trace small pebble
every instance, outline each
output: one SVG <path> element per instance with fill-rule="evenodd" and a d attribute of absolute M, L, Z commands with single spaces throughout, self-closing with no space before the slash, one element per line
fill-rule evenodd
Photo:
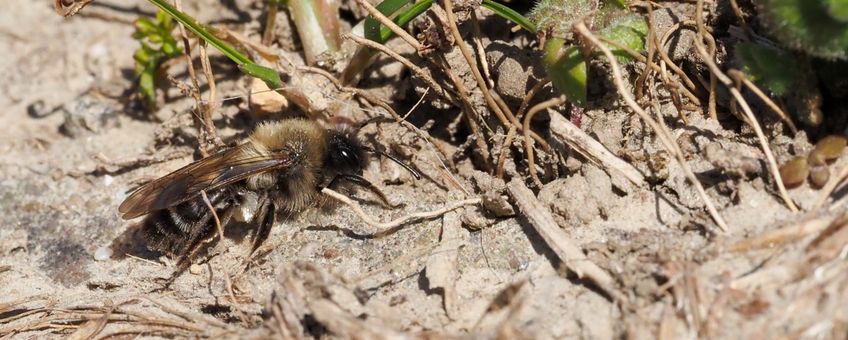
<path fill-rule="evenodd" d="M 845 137 L 833 135 L 830 135 L 820 140 L 816 145 L 814 151 L 820 153 L 826 161 L 830 161 L 835 159 L 839 157 L 842 153 L 848 143 Z"/>
<path fill-rule="evenodd" d="M 812 187 L 818 189 L 822 188 L 828 182 L 829 178 L 829 168 L 825 165 L 821 165 L 819 166 L 814 166 L 810 168 L 810 182 Z"/>
<path fill-rule="evenodd" d="M 114 181 L 114 177 L 111 176 L 107 174 L 106 176 L 105 174 L 103 181 L 104 179 L 104 185 L 106 186 L 110 186 Z"/>
<path fill-rule="evenodd" d="M 197 275 L 201 273 L 202 272 L 202 268 L 200 265 L 196 264 L 192 264 L 189 268 L 189 272 L 194 275 Z"/>
<path fill-rule="evenodd" d="M 779 172 L 783 181 L 783 184 L 788 187 L 795 187 L 802 184 L 809 174 L 809 166 L 806 157 L 798 156 L 780 166 Z"/>
<path fill-rule="evenodd" d="M 110 246 L 101 246 L 95 251 L 94 255 L 94 259 L 97 261 L 105 261 L 111 258 L 113 252 Z"/>

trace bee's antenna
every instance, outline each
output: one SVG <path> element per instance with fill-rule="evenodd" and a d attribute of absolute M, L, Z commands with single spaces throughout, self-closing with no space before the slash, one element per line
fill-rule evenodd
<path fill-rule="evenodd" d="M 387 153 L 368 147 L 364 147 L 365 150 L 374 153 L 388 158 L 401 166 L 412 174 L 416 179 L 416 180 L 420 180 L 422 176 L 419 172 L 400 160 L 393 156 Z"/>

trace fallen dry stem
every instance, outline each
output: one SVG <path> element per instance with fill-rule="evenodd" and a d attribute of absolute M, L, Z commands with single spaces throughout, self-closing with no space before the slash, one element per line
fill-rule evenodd
<path fill-rule="evenodd" d="M 776 161 L 766 138 L 751 109 L 739 90 L 734 87 L 731 79 L 725 75 L 710 56 L 705 47 L 701 39 L 695 39 L 695 46 L 698 52 L 713 74 L 726 86 L 745 114 L 756 134 L 762 149 L 766 156 L 769 165 L 770 171 L 775 181 L 781 196 L 788 208 L 793 212 L 797 212 L 798 209 L 788 194 L 779 171 L 779 167 Z M 704 25 L 702 16 L 703 10 L 703 0 L 698 0 L 696 13 L 698 29 L 701 36 L 707 36 L 708 34 Z"/>
<path fill-rule="evenodd" d="M 832 216 L 827 217 L 817 217 L 768 231 L 758 235 L 753 235 L 728 246 L 728 250 L 732 252 L 746 252 L 754 250 L 779 247 L 790 241 L 797 240 L 812 234 L 818 233 L 828 227 L 836 219 Z"/>
<path fill-rule="evenodd" d="M 444 5 L 450 30 L 460 51 L 467 63 L 489 107 L 499 120 L 504 127 L 508 127 L 512 124 L 519 125 L 518 121 L 511 112 L 502 110 L 500 106 L 495 102 L 483 77 L 477 66 L 477 63 L 465 43 L 461 35 L 457 26 L 455 14 L 453 12 L 453 5 L 451 0 L 443 0 Z"/>
<path fill-rule="evenodd" d="M 606 147 L 559 114 L 551 115 L 550 128 L 552 137 L 562 141 L 587 159 L 594 162 L 605 169 L 611 169 L 620 174 L 635 185 L 642 187 L 646 186 L 646 182 L 643 175 L 634 167 L 611 152 Z"/>
<path fill-rule="evenodd" d="M 545 80 L 540 81 L 533 86 L 528 92 L 523 99 L 521 104 L 520 104 L 519 108 L 516 112 L 516 119 L 521 119 L 527 109 L 529 104 L 538 92 L 546 85 L 551 81 L 547 79 L 543 79 Z"/>
<path fill-rule="evenodd" d="M 683 70 L 672 61 L 664 49 L 667 42 L 675 31 L 688 25 L 694 27 L 696 22 L 686 21 L 688 22 L 678 23 L 668 29 L 668 30 L 659 41 L 655 41 L 658 53 L 663 62 L 669 66 L 672 70 L 683 82 L 690 91 L 695 91 L 697 88 L 694 83 Z M 700 106 L 700 100 L 695 102 Z M 656 35 L 654 35 L 654 39 L 656 39 Z"/>
<path fill-rule="evenodd" d="M 402 225 L 419 220 L 436 218 L 450 211 L 469 205 L 473 205 L 481 203 L 481 198 L 474 198 L 457 201 L 446 204 L 443 208 L 427 212 L 419 212 L 410 214 L 388 222 L 380 222 L 373 219 L 364 212 L 360 206 L 349 198 L 329 188 L 323 188 L 320 192 L 346 205 L 358 215 L 363 222 L 376 229 L 376 231 L 370 233 L 370 236 L 377 237 L 381 237 L 393 232 Z"/>
<path fill-rule="evenodd" d="M 634 59 L 640 62 L 646 63 L 649 68 L 664 75 L 663 81 L 668 87 L 669 91 L 673 92 L 678 96 L 676 93 L 678 89 L 682 90 L 689 100 L 696 105 L 700 105 L 700 100 L 691 92 L 685 87 L 672 83 L 669 77 L 667 77 L 665 70 L 661 67 L 652 62 L 648 63 L 646 57 L 624 45 L 615 41 L 601 37 L 600 39 L 604 42 L 624 51 Z"/>
<path fill-rule="evenodd" d="M 344 38 L 352 40 L 357 43 L 379 51 L 384 53 L 402 64 L 408 68 L 419 77 L 440 96 L 454 103 L 454 98 L 447 93 L 429 74 L 406 58 L 384 45 L 358 36 L 354 34 L 345 34 Z"/>
<path fill-rule="evenodd" d="M 689 180 L 695 187 L 705 204 L 708 211 L 720 230 L 727 232 L 727 225 L 710 199 L 702 185 L 690 168 L 687 163 L 684 155 L 675 141 L 665 129 L 634 101 L 632 94 L 626 88 L 622 76 L 620 67 L 615 57 L 609 49 L 592 33 L 588 29 L 583 22 L 579 22 L 574 26 L 577 32 L 602 51 L 607 58 L 612 70 L 615 84 L 620 94 L 631 109 L 654 130 L 664 147 L 675 156 L 675 158 Z"/>
<path fill-rule="evenodd" d="M 582 249 L 571 239 L 565 233 L 556 223 L 550 210 L 541 202 L 535 196 L 519 179 L 513 179 L 507 186 L 510 194 L 518 207 L 536 231 L 545 241 L 548 247 L 554 251 L 567 268 L 581 278 L 587 278 L 593 282 L 611 298 L 615 301 L 624 302 L 624 296 L 615 289 L 615 282 L 611 276 L 587 258 Z"/>
<path fill-rule="evenodd" d="M 509 153 L 512 142 L 515 137 L 517 130 L 515 126 L 511 126 L 507 133 L 501 146 L 501 149 L 497 161 L 495 174 L 498 179 L 502 179 L 506 157 Z"/>
<path fill-rule="evenodd" d="M 217 133 L 217 131 L 213 121 L 212 114 L 217 108 L 216 96 L 217 92 L 216 84 L 207 51 L 207 43 L 204 41 L 199 44 L 201 65 L 206 79 L 209 90 L 208 98 L 201 112 L 202 121 L 206 136 L 209 140 L 216 148 L 224 145 Z"/>
<path fill-rule="evenodd" d="M 491 76 L 490 69 L 486 56 L 485 49 L 482 43 L 482 33 L 478 19 L 475 11 L 470 11 L 470 20 L 472 24 L 472 31 L 474 38 L 475 49 L 485 78 L 488 82 L 488 87 L 494 87 L 494 82 Z"/>
<path fill-rule="evenodd" d="M 208 130 L 207 126 L 211 124 L 211 117 L 208 124 L 206 116 L 212 116 L 206 114 L 206 108 L 200 94 L 200 85 L 191 55 L 191 44 L 183 24 L 178 22 L 178 26 L 184 47 L 184 55 L 187 63 L 187 67 L 190 78 L 194 87 L 191 89 L 183 89 L 183 91 L 188 91 L 195 101 L 195 109 L 201 113 L 197 115 L 198 119 L 198 124 L 197 129 L 200 136 L 198 137 L 199 145 L 199 151 L 203 157 L 208 156 L 211 149 L 209 142 L 210 138 L 217 135 L 214 131 L 214 124 L 212 132 Z M 173 0 L 174 6 L 178 11 L 182 11 L 180 0 Z"/>
<path fill-rule="evenodd" d="M 447 75 L 457 90 L 462 106 L 462 117 L 468 125 L 473 135 L 468 138 L 474 138 L 478 151 L 485 162 L 488 168 L 491 168 L 491 154 L 486 139 L 481 132 L 478 120 L 482 121 L 481 117 L 474 109 L 468 96 L 468 91 L 461 79 L 457 77 L 445 59 L 441 56 L 436 56 L 437 63 Z"/>

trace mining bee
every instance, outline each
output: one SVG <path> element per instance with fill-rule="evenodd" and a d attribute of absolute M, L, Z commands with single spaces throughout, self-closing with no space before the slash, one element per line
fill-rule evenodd
<path fill-rule="evenodd" d="M 299 119 L 288 119 L 260 124 L 244 143 L 199 160 L 138 188 L 118 207 L 123 219 L 131 219 L 147 214 L 141 225 L 142 237 L 147 241 L 148 247 L 178 259 L 176 276 L 185 269 L 199 250 L 217 235 L 215 216 L 219 218 L 221 227 L 234 218 L 259 225 L 253 237 L 252 254 L 269 234 L 278 214 L 292 215 L 317 204 L 321 189 L 346 182 L 365 187 L 377 194 L 384 204 L 389 205 L 385 196 L 361 175 L 367 163 L 367 152 L 383 155 L 398 163 L 420 180 L 419 173 L 390 155 L 363 146 L 355 136 L 356 130 L 349 120 L 338 119 L 324 126 L 313 120 Z"/>

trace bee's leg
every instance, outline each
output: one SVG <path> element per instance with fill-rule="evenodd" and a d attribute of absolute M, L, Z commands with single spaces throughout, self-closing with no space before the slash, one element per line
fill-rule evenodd
<path fill-rule="evenodd" d="M 259 222 L 259 228 L 254 236 L 250 253 L 251 256 L 267 238 L 275 222 L 276 208 L 273 202 L 269 199 L 265 199 L 260 207 L 259 212 L 255 220 Z"/>
<path fill-rule="evenodd" d="M 163 288 L 167 288 L 183 273 L 188 269 L 199 252 L 204 249 L 209 244 L 217 240 L 218 235 L 217 228 L 211 212 L 203 217 L 193 229 L 199 231 L 192 234 L 187 242 L 187 249 L 184 253 L 180 255 L 175 267 L 176 267 L 173 273 L 166 281 Z M 217 211 L 222 229 L 228 223 L 234 212 L 232 207 L 227 207 L 221 211 Z"/>
<path fill-rule="evenodd" d="M 339 174 L 333 179 L 327 187 L 331 187 L 335 184 L 337 180 L 341 179 L 366 188 L 379 197 L 383 205 L 388 208 L 393 209 L 399 208 L 405 206 L 405 203 L 395 204 L 391 204 L 385 195 L 381 190 L 366 179 L 358 175 L 352 174 Z"/>

